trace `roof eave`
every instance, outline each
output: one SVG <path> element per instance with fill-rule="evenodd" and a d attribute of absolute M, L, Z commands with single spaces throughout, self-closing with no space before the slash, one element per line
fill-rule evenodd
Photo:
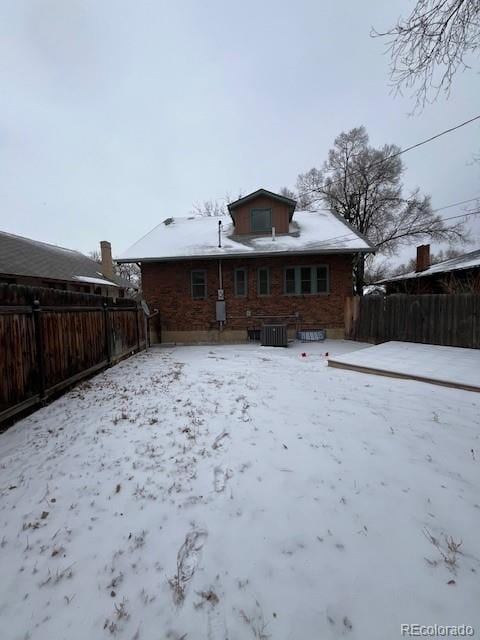
<path fill-rule="evenodd" d="M 291 255 L 319 255 L 371 253 L 376 253 L 374 248 L 334 248 L 330 249 L 322 249 L 283 251 L 267 252 L 260 252 L 258 251 L 245 253 L 211 254 L 189 255 L 165 257 L 158 256 L 156 257 L 146 257 L 118 258 L 115 260 L 119 263 L 166 262 L 192 260 L 213 260 L 235 258 L 273 257 Z"/>
<path fill-rule="evenodd" d="M 407 280 L 412 280 L 417 279 L 423 277 L 431 277 L 435 276 L 442 275 L 456 271 L 462 271 L 476 269 L 480 269 L 480 266 L 476 265 L 471 265 L 467 266 L 461 266 L 449 269 L 441 270 L 436 270 L 432 272 L 428 273 L 424 272 L 420 272 L 411 274 L 406 274 L 402 276 L 397 276 L 393 278 L 382 280 L 373 284 L 385 284 L 390 283 L 403 282 Z"/>
<path fill-rule="evenodd" d="M 275 193 L 265 189 L 261 188 L 227 205 L 230 215 L 232 215 L 232 210 L 247 203 L 251 200 L 261 196 L 271 197 L 271 198 L 289 205 L 292 209 L 292 213 L 295 208 L 296 208 L 297 202 L 296 200 Z"/>

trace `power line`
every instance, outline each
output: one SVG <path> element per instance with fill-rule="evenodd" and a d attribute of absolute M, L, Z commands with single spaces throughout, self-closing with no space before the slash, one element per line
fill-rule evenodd
<path fill-rule="evenodd" d="M 384 163 L 385 162 L 426 144 L 463 127 L 475 121 L 480 120 L 480 114 L 459 124 L 442 131 L 424 140 L 398 151 L 370 164 L 366 169 L 369 170 Z M 346 176 L 338 179 L 329 181 L 328 186 L 338 183 L 342 183 L 346 179 L 358 174 L 362 174 L 362 171 L 358 170 L 349 172 L 347 171 Z M 315 190 L 310 190 L 310 193 L 315 193 Z"/>
<path fill-rule="evenodd" d="M 387 161 L 431 142 L 476 121 L 480 120 L 480 114 L 442 131 L 428 138 L 387 156 L 369 165 L 368 169 L 378 166 Z M 344 178 L 331 181 L 329 185 L 339 182 L 343 182 Z M 349 176 L 361 173 L 361 172 L 357 170 L 349 173 Z M 215 199 L 218 200 L 226 200 L 225 195 Z M 360 155 L 359 153 L 354 155 Z"/>
<path fill-rule="evenodd" d="M 480 114 L 476 116 L 459 124 L 452 127 L 432 136 L 431 137 L 404 149 L 397 153 L 392 155 L 392 157 L 402 154 L 419 147 L 447 134 L 459 129 L 475 121 L 480 119 Z"/>
<path fill-rule="evenodd" d="M 480 200 L 480 195 L 477 196 L 470 199 L 458 202 L 445 206 L 440 207 L 433 210 L 432 211 L 432 212 L 436 212 L 447 209 L 464 204 L 478 200 Z"/>
<path fill-rule="evenodd" d="M 323 243 L 329 242 L 333 240 L 337 240 L 358 237 L 358 234 L 353 231 L 342 235 L 331 237 L 321 241 Z M 480 208 L 478 210 L 444 218 L 442 218 L 442 221 L 446 221 L 466 217 L 472 215 L 480 214 Z M 398 231 L 410 230 L 414 232 L 416 231 L 420 232 L 422 227 L 416 226 L 411 227 L 408 225 L 404 225 L 406 226 L 399 227 Z"/>

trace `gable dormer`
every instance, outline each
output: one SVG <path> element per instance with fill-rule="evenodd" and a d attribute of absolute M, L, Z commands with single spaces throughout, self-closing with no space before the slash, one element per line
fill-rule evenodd
<path fill-rule="evenodd" d="M 260 189 L 228 205 L 228 209 L 234 225 L 236 235 L 272 235 L 272 228 L 275 228 L 275 234 L 285 234 L 289 232 L 289 227 L 296 205 L 296 201 L 287 197 L 262 189 Z"/>

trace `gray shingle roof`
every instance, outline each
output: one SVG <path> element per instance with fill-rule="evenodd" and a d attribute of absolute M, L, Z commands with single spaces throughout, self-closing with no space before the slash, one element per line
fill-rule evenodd
<path fill-rule="evenodd" d="M 16 276 L 27 276 L 66 281 L 81 282 L 82 277 L 104 280 L 107 287 L 110 282 L 122 287 L 132 287 L 130 283 L 122 278 L 115 276 L 111 279 L 105 277 L 101 272 L 101 265 L 88 257 L 77 251 L 15 235 L 0 231 L 0 274 Z"/>
<path fill-rule="evenodd" d="M 480 267 L 480 249 L 478 249 L 473 251 L 432 265 L 428 268 L 422 271 L 418 272 L 413 271 L 408 273 L 390 277 L 379 281 L 374 284 L 381 284 L 417 278 L 421 278 L 433 275 L 459 270 L 476 268 Z"/>

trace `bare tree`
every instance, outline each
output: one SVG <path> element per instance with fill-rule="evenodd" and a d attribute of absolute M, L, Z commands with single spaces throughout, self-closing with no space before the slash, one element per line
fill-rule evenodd
<path fill-rule="evenodd" d="M 140 292 L 141 288 L 141 272 L 139 266 L 134 263 L 122 263 L 120 264 L 116 263 L 114 258 L 114 272 L 117 276 L 122 278 L 131 284 L 131 287 L 127 287 L 127 293 L 129 296 L 134 295 L 137 291 Z M 101 255 L 98 250 L 93 250 L 88 253 L 88 255 L 91 259 L 100 264 L 102 263 Z"/>
<path fill-rule="evenodd" d="M 217 217 L 215 216 L 223 216 L 228 214 L 228 211 L 225 202 L 217 200 L 212 199 L 206 200 L 201 203 L 195 203 L 193 206 L 192 213 L 196 215 Z"/>
<path fill-rule="evenodd" d="M 287 198 L 289 198 L 294 200 L 298 199 L 296 193 L 292 190 L 285 186 L 280 189 L 279 194 Z"/>
<path fill-rule="evenodd" d="M 100 264 L 102 263 L 101 255 L 100 251 L 96 250 L 93 250 L 88 253 L 88 257 L 92 260 Z"/>
<path fill-rule="evenodd" d="M 191 212 L 195 215 L 208 216 L 215 217 L 228 215 L 227 204 L 243 197 L 243 192 L 239 190 L 237 197 L 233 197 L 227 192 L 223 198 L 219 199 L 212 199 L 206 200 L 201 203 L 195 203 Z"/>
<path fill-rule="evenodd" d="M 433 265 L 462 255 L 463 251 L 456 248 L 451 247 L 445 250 L 440 250 L 436 253 L 432 253 L 430 259 L 430 264 Z M 416 267 L 416 258 L 412 257 L 408 262 L 397 266 L 390 270 L 388 272 L 384 277 L 399 275 L 402 275 L 414 271 Z"/>
<path fill-rule="evenodd" d="M 365 285 L 373 285 L 391 275 L 391 266 L 386 259 L 379 260 L 374 257 L 376 256 L 368 255 L 365 259 L 364 282 Z"/>
<path fill-rule="evenodd" d="M 454 76 L 458 71 L 469 68 L 467 61 L 470 54 L 478 54 L 480 47 L 480 2 L 476 0 L 417 0 L 417 3 L 407 18 L 400 18 L 395 26 L 385 32 L 372 30 L 372 37 L 388 37 L 388 50 L 390 54 L 390 75 L 394 90 L 401 93 L 403 89 L 414 89 L 413 95 L 416 101 L 414 110 L 421 110 L 427 102 L 433 102 L 442 91 L 449 95 Z"/>
<path fill-rule="evenodd" d="M 462 274 L 453 272 L 447 275 L 446 273 L 442 283 L 445 293 L 467 293 L 480 294 L 480 275 L 475 269 Z"/>
<path fill-rule="evenodd" d="M 139 294 L 141 290 L 141 271 L 138 265 L 134 263 L 114 263 L 114 267 L 116 275 L 122 278 L 126 281 L 130 283 L 131 287 L 128 287 L 127 290 L 128 295 L 133 295 L 136 293 L 135 288 Z"/>
<path fill-rule="evenodd" d="M 369 138 L 364 126 L 342 133 L 336 138 L 322 169 L 313 168 L 305 174 L 300 174 L 297 181 L 297 188 L 300 196 L 308 205 L 310 209 L 325 207 L 341 216 L 363 234 L 367 236 L 381 254 L 393 255 L 400 245 L 428 239 L 440 241 L 460 241 L 465 238 L 463 222 L 447 227 L 441 217 L 432 212 L 429 196 L 421 196 L 418 189 L 404 197 L 401 179 L 404 169 L 401 159 L 398 155 L 399 148 L 394 145 L 384 145 L 380 150 L 369 146 Z M 365 265 L 364 256 L 358 253 L 354 262 L 354 281 L 356 293 L 362 295 Z"/>

